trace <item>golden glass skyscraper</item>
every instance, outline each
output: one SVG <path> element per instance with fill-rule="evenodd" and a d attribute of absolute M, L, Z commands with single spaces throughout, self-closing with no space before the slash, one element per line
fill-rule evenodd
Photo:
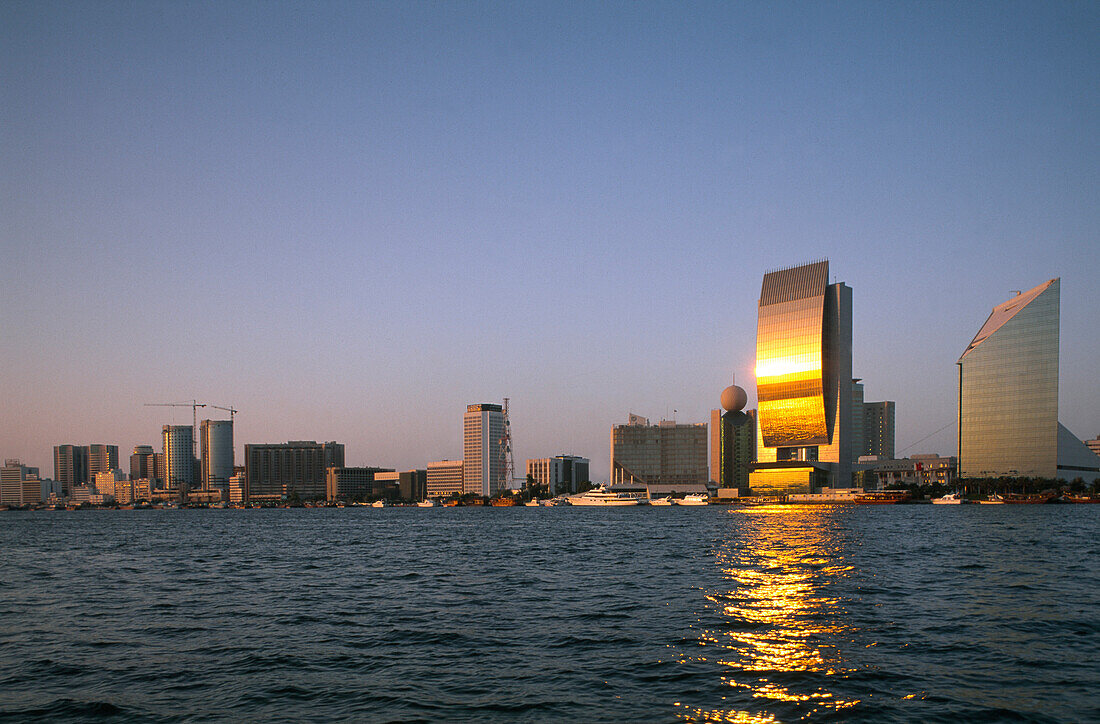
<path fill-rule="evenodd" d="M 851 484 L 852 446 L 852 290 L 843 283 L 828 284 L 829 270 L 828 260 L 771 272 L 764 275 L 758 309 L 757 354 L 758 445 L 756 470 L 750 477 L 750 485 L 757 494 L 808 492 L 824 484 L 844 488 Z"/>

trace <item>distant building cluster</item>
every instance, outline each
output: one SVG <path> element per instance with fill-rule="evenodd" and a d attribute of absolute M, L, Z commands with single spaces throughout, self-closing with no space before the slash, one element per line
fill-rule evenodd
<path fill-rule="evenodd" d="M 1100 476 L 1100 436 L 1083 443 L 1058 421 L 1060 280 L 1053 279 L 997 305 L 958 360 L 958 456 L 918 455 L 896 459 L 894 401 L 865 401 L 863 380 L 852 375 L 852 289 L 842 282 L 831 283 L 828 260 L 765 273 L 758 302 L 755 374 L 757 409 L 744 411 L 746 392 L 732 383 L 721 393 L 721 409 L 712 409 L 709 423 L 686 424 L 630 414 L 626 423 L 612 426 L 610 438 L 610 485 L 647 490 L 651 496 L 712 491 L 720 495 L 799 496 L 827 489 L 843 497 L 852 487 L 870 490 L 909 485 L 955 485 L 959 479 L 1018 478 L 1063 479 Z M 133 447 L 127 475 L 122 473 L 116 444 L 55 445 L 53 479 L 43 479 L 36 468 L 8 458 L 0 470 L 0 505 L 75 504 L 131 504 L 157 500 L 242 504 L 296 500 L 363 501 L 381 498 L 410 501 L 461 496 L 492 497 L 526 484 L 549 496 L 581 492 L 591 486 L 589 458 L 566 454 L 526 460 L 525 479 L 514 478 L 507 401 L 466 405 L 462 420 L 462 458 L 428 462 L 423 470 L 346 466 L 344 445 L 336 442 L 294 441 L 245 445 L 243 465 L 235 465 L 233 420 L 202 420 L 199 425 L 164 425 L 159 453 L 150 444 Z"/>

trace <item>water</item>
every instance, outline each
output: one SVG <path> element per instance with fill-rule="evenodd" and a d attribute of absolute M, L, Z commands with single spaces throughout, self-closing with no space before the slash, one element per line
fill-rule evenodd
<path fill-rule="evenodd" d="M 83 721 L 113 716 L 121 721 L 215 720 L 781 722 L 808 721 L 1100 721 L 1100 506 L 1057 506 L 673 508 L 529 508 L 22 512 L 0 514 L 0 547 L 6 558 L 0 582 L 0 720 Z"/>

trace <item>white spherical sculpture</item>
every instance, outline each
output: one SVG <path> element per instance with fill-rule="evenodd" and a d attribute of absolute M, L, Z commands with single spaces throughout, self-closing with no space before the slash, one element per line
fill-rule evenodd
<path fill-rule="evenodd" d="M 736 385 L 732 385 L 722 390 L 720 403 L 722 408 L 727 412 L 740 411 L 744 408 L 747 403 L 747 395 L 744 389 Z"/>

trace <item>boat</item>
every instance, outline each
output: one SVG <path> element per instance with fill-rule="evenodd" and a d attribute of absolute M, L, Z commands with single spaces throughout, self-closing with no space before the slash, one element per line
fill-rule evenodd
<path fill-rule="evenodd" d="M 524 505 L 526 507 L 540 507 L 540 501 L 534 498 L 533 500 L 525 502 Z"/>
<path fill-rule="evenodd" d="M 1100 503 L 1100 496 L 1075 495 L 1067 493 L 1062 496 L 1065 501 L 1072 503 L 1084 504 L 1093 503 Z"/>
<path fill-rule="evenodd" d="M 994 494 L 985 499 L 980 499 L 977 503 L 984 505 L 1002 505 L 1006 503 L 1003 497 L 998 494 Z"/>
<path fill-rule="evenodd" d="M 623 492 L 613 492 L 601 485 L 587 492 L 579 495 L 570 496 L 568 500 L 571 505 L 580 506 L 633 506 L 639 504 L 639 499 Z"/>
<path fill-rule="evenodd" d="M 673 505 L 672 497 L 664 497 L 660 498 L 649 499 L 649 504 L 655 506 L 669 506 Z"/>
<path fill-rule="evenodd" d="M 1052 494 L 1034 494 L 1028 495 L 1022 494 L 1006 493 L 1003 497 L 1005 503 L 1012 504 L 1045 504 L 1053 502 L 1056 496 Z"/>
<path fill-rule="evenodd" d="M 417 507 L 430 508 L 436 507 L 440 507 L 438 501 L 430 499 L 429 500 L 421 501 L 417 503 Z"/>
<path fill-rule="evenodd" d="M 971 502 L 962 497 L 957 493 L 950 493 L 939 498 L 935 498 L 930 501 L 934 504 L 945 505 L 950 505 L 967 504 Z"/>
<path fill-rule="evenodd" d="M 709 505 L 709 496 L 701 494 L 690 494 L 681 499 L 676 501 L 676 505 L 691 506 Z"/>
<path fill-rule="evenodd" d="M 881 491 L 867 492 L 861 495 L 856 496 L 854 502 L 857 504 L 898 504 L 910 501 L 910 494 L 908 491 L 900 490 L 898 491 Z"/>
<path fill-rule="evenodd" d="M 494 507 L 512 507 L 516 505 L 516 503 L 514 499 L 510 497 L 501 497 L 497 498 L 490 499 L 490 505 Z"/>
<path fill-rule="evenodd" d="M 375 501 L 371 503 L 371 507 L 378 508 L 389 507 L 388 502 L 384 499 L 380 499 L 382 500 Z"/>

